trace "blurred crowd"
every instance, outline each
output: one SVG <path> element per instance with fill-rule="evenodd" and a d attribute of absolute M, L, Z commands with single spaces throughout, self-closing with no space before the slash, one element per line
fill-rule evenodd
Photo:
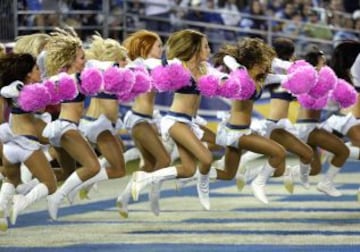
<path fill-rule="evenodd" d="M 261 37 L 266 38 L 266 34 L 270 31 L 293 39 L 300 47 L 304 46 L 304 38 L 310 38 L 316 40 L 332 41 L 328 44 L 329 48 L 339 40 L 359 40 L 360 22 L 360 1 L 356 0 L 215 0 L 134 0 L 130 1 L 118 0 L 109 0 L 110 14 L 105 20 L 102 12 L 103 0 L 19 0 L 18 5 L 18 10 L 41 11 L 51 11 L 44 15 L 35 14 L 19 15 L 19 25 L 45 27 L 42 32 L 46 31 L 46 27 L 50 28 L 64 24 L 74 26 L 84 40 L 106 21 L 110 28 L 110 36 L 121 41 L 122 35 L 119 28 L 125 22 L 128 27 L 135 29 L 144 28 L 166 34 L 182 28 L 196 28 L 208 35 L 209 39 L 213 41 L 232 40 L 242 36 Z M 81 14 L 71 14 L 70 11 L 89 11 Z M 217 25 L 225 25 L 227 29 L 219 29 Z M 129 15 L 123 18 L 124 11 Z"/>

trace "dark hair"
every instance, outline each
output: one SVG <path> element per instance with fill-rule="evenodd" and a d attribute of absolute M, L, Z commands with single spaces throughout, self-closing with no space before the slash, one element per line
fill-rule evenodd
<path fill-rule="evenodd" d="M 355 61 L 356 58 L 360 52 L 360 43 L 356 41 L 345 41 L 337 46 L 333 51 L 330 62 L 330 66 L 335 72 L 338 77 L 343 79 L 349 82 L 349 83 L 353 83 L 352 82 L 350 74 L 350 71 L 349 71 Z"/>
<path fill-rule="evenodd" d="M 276 38 L 273 43 L 273 47 L 277 55 L 277 57 L 283 60 L 290 60 L 290 58 L 294 55 L 295 49 L 294 43 L 292 40 L 285 38 Z"/>
<path fill-rule="evenodd" d="M 0 58 L 0 86 L 2 87 L 7 85 L 16 80 L 25 81 L 27 74 L 31 72 L 36 62 L 35 58 L 30 54 L 18 54 L 10 53 Z"/>
<path fill-rule="evenodd" d="M 270 67 L 272 59 L 275 57 L 275 53 L 273 49 L 260 39 L 256 38 L 244 38 L 234 45 L 223 45 L 214 56 L 213 59 L 214 66 L 221 66 L 227 70 L 228 70 L 223 62 L 223 58 L 225 55 L 229 55 L 235 58 L 237 62 L 244 66 L 248 69 L 251 69 L 254 65 L 259 64 L 259 65 L 264 64 L 268 65 Z"/>

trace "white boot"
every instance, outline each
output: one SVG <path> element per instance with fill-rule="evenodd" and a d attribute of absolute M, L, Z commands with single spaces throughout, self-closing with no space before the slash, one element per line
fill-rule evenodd
<path fill-rule="evenodd" d="M 160 212 L 160 204 L 159 204 L 161 185 L 162 183 L 159 181 L 154 181 L 151 185 L 149 193 L 150 208 L 152 212 L 153 212 L 155 216 L 159 216 Z"/>
<path fill-rule="evenodd" d="M 32 174 L 25 164 L 22 163 L 20 167 L 21 171 L 21 179 L 22 183 L 27 183 L 31 181 L 33 177 Z"/>
<path fill-rule="evenodd" d="M 223 170 L 225 169 L 225 156 L 222 156 L 221 158 L 217 160 L 212 163 L 212 166 L 216 168 L 216 169 Z"/>
<path fill-rule="evenodd" d="M 124 218 L 128 218 L 128 204 L 130 199 L 132 186 L 132 180 L 131 178 L 124 190 L 118 197 L 116 201 L 116 206 L 118 207 L 118 211 L 120 215 Z"/>
<path fill-rule="evenodd" d="M 205 210 L 210 210 L 209 188 L 209 174 L 203 174 L 199 173 L 197 184 L 197 190 L 199 199 L 201 204 Z"/>
<path fill-rule="evenodd" d="M 268 204 L 268 200 L 265 193 L 265 186 L 267 181 L 274 172 L 276 170 L 268 163 L 266 163 L 261 171 L 253 181 L 252 180 L 251 186 L 255 197 L 262 202 L 266 204 Z"/>
<path fill-rule="evenodd" d="M 8 229 L 8 225 L 7 218 L 8 208 L 15 193 L 15 189 L 14 185 L 8 182 L 3 182 L 0 192 L 0 231 L 5 231 Z"/>
<path fill-rule="evenodd" d="M 252 180 L 257 176 L 259 172 L 262 168 L 256 169 L 255 168 L 247 169 L 247 165 L 249 162 L 259 158 L 263 156 L 263 154 L 255 153 L 256 152 L 246 151 L 241 157 L 238 167 L 237 173 L 235 177 L 236 181 L 236 185 L 239 192 L 242 191 L 245 186 L 247 182 Z"/>
<path fill-rule="evenodd" d="M 346 145 L 348 148 L 350 152 L 348 159 L 351 160 L 359 160 L 360 158 L 360 148 L 355 146 L 354 146 L 349 142 L 350 143 L 346 143 Z"/>
<path fill-rule="evenodd" d="M 311 169 L 311 165 L 309 164 L 304 164 L 301 162 L 300 161 L 299 168 L 299 178 L 301 183 L 303 187 L 307 190 L 310 188 L 309 177 L 309 176 Z"/>
<path fill-rule="evenodd" d="M 179 191 L 183 188 L 190 183 L 194 182 L 194 184 L 197 180 L 199 175 L 199 171 L 197 168 L 193 176 L 186 178 L 179 178 L 175 180 L 176 188 L 177 191 Z"/>
<path fill-rule="evenodd" d="M 13 201 L 13 205 L 10 217 L 10 220 L 13 225 L 15 225 L 17 217 L 22 211 L 35 202 L 40 199 L 48 195 L 48 189 L 46 185 L 42 183 L 40 183 L 36 186 L 27 194 L 25 196 L 20 194 L 14 196 Z"/>
<path fill-rule="evenodd" d="M 317 190 L 326 194 L 333 197 L 338 197 L 342 195 L 342 193 L 335 188 L 333 180 L 334 180 L 335 176 L 339 173 L 340 169 L 340 168 L 333 166 L 335 165 L 330 165 L 323 179 L 319 182 L 317 186 Z"/>
<path fill-rule="evenodd" d="M 67 199 L 69 200 L 70 204 L 73 204 L 75 198 L 77 193 L 82 189 L 86 188 L 88 189 L 92 188 L 90 187 L 97 182 L 103 181 L 109 179 L 107 174 L 106 169 L 102 168 L 96 175 L 85 181 L 81 184 L 75 188 L 67 195 Z"/>
<path fill-rule="evenodd" d="M 135 160 L 139 159 L 141 155 L 139 150 L 138 149 L 134 147 L 135 148 L 128 149 L 130 150 L 125 151 L 124 156 L 125 163 Z"/>
<path fill-rule="evenodd" d="M 31 191 L 34 187 L 40 183 L 40 182 L 36 177 L 28 182 L 21 184 L 19 184 L 16 188 L 16 192 L 19 194 L 25 195 Z"/>
<path fill-rule="evenodd" d="M 291 194 L 293 194 L 294 190 L 294 178 L 292 169 L 294 169 L 290 166 L 287 166 L 283 175 L 283 180 L 285 189 Z"/>
<path fill-rule="evenodd" d="M 58 219 L 57 218 L 57 214 L 58 210 L 63 200 L 71 191 L 82 183 L 81 179 L 79 177 L 76 172 L 73 172 L 70 176 L 63 184 L 54 194 L 50 195 L 47 197 L 48 201 L 48 209 L 50 217 L 54 220 Z"/>
<path fill-rule="evenodd" d="M 141 171 L 134 172 L 132 178 L 132 196 L 135 201 L 137 201 L 140 193 L 144 188 L 148 186 L 155 181 L 162 181 L 172 179 L 177 177 L 177 170 L 175 166 L 171 166 L 169 167 L 160 169 L 150 173 L 145 172 Z"/>

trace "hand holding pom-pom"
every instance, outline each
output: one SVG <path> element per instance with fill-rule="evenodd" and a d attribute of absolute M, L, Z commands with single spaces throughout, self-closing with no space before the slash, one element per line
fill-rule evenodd
<path fill-rule="evenodd" d="M 324 96 L 325 95 L 330 91 L 335 88 L 335 87 L 337 83 L 337 77 L 335 73 L 330 67 L 326 66 L 325 66 L 320 69 L 320 70 L 318 74 L 318 79 L 314 87 L 311 88 L 308 93 L 311 96 L 315 98 L 319 98 Z"/>
<path fill-rule="evenodd" d="M 58 94 L 58 90 L 57 86 L 53 81 L 49 80 L 45 80 L 43 84 L 46 88 L 50 96 L 50 104 L 52 105 L 59 104 L 61 102 L 61 98 L 59 92 Z"/>
<path fill-rule="evenodd" d="M 129 92 L 132 88 L 134 84 L 135 80 L 135 76 L 132 70 L 130 69 L 124 69 L 116 67 L 112 67 L 107 69 L 104 73 L 104 91 L 111 94 L 121 93 L 125 93 Z"/>
<path fill-rule="evenodd" d="M 314 98 L 311 96 L 307 94 L 302 94 L 297 97 L 298 101 L 304 108 L 314 110 L 320 110 L 326 106 L 328 99 L 328 95 L 318 98 Z"/>
<path fill-rule="evenodd" d="M 137 95 L 151 91 L 152 87 L 152 81 L 151 77 L 148 72 L 141 68 L 136 68 L 135 70 L 134 68 L 135 81 L 130 93 Z"/>
<path fill-rule="evenodd" d="M 65 73 L 61 73 L 59 76 L 58 80 L 54 83 L 56 83 L 59 96 L 61 99 L 61 101 L 70 101 L 74 99 L 78 94 L 79 93 L 75 79 L 71 76 Z"/>
<path fill-rule="evenodd" d="M 339 78 L 335 89 L 333 90 L 332 95 L 332 99 L 336 101 L 342 108 L 346 108 L 356 103 L 358 94 L 357 93 L 353 86 L 344 80 Z"/>
<path fill-rule="evenodd" d="M 96 68 L 87 68 L 82 71 L 80 75 L 81 83 L 80 88 L 80 92 L 88 96 L 92 96 L 98 93 L 100 90 L 102 86 L 103 81 L 103 77 L 101 71 Z"/>
<path fill-rule="evenodd" d="M 315 86 L 318 76 L 318 75 L 314 67 L 304 64 L 299 63 L 297 67 L 289 68 L 288 73 L 288 77 L 286 81 L 282 83 L 282 87 L 283 87 L 291 92 L 292 94 L 297 95 L 307 93 Z"/>
<path fill-rule="evenodd" d="M 25 111 L 32 112 L 37 111 L 44 108 L 49 104 L 50 104 L 51 98 L 49 93 L 44 85 L 39 83 L 35 83 L 37 84 L 25 85 L 22 89 L 18 98 L 18 103 L 21 108 Z"/>
<path fill-rule="evenodd" d="M 256 91 L 256 85 L 255 81 L 251 78 L 246 69 L 242 68 L 236 70 L 231 72 L 229 78 L 234 78 L 238 80 L 240 84 L 240 92 L 236 94 L 233 98 L 240 100 L 247 100 L 251 98 L 252 96 Z"/>
<path fill-rule="evenodd" d="M 218 95 L 219 86 L 219 82 L 220 82 L 219 78 L 213 75 L 204 75 L 198 79 L 197 88 L 200 92 L 201 94 L 205 96 L 212 97 Z"/>
<path fill-rule="evenodd" d="M 174 91 L 179 89 L 190 84 L 191 73 L 180 64 L 178 63 L 174 63 L 169 65 L 155 67 L 151 72 L 151 76 L 153 80 L 153 84 L 156 89 L 160 92 L 170 91 Z"/>
<path fill-rule="evenodd" d="M 236 78 L 227 78 L 220 87 L 218 91 L 219 94 L 218 95 L 223 97 L 231 99 L 232 98 L 237 94 L 240 92 L 241 88 L 239 80 Z"/>

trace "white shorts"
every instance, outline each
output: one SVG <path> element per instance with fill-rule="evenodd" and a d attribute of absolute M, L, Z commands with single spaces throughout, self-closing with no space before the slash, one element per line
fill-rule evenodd
<path fill-rule="evenodd" d="M 185 114 L 173 112 L 168 112 L 168 114 L 164 116 L 161 120 L 160 131 L 161 131 L 161 135 L 164 141 L 168 141 L 170 137 L 169 131 L 175 123 L 180 122 L 188 125 L 197 138 L 200 140 L 203 138 L 204 132 L 197 124 L 193 122 L 192 117 L 189 116 Z"/>
<path fill-rule="evenodd" d="M 235 148 L 239 148 L 239 141 L 242 136 L 247 135 L 254 133 L 254 132 L 248 125 L 242 126 L 232 125 L 228 123 L 223 122 L 218 125 L 218 127 L 216 137 L 216 144 L 226 147 L 226 146 L 230 146 Z"/>
<path fill-rule="evenodd" d="M 296 123 L 295 126 L 298 132 L 298 137 L 303 141 L 306 143 L 307 143 L 308 139 L 310 134 L 314 129 L 321 128 L 321 124 L 320 126 L 319 122 L 311 121 L 305 121 L 307 122 L 302 121 Z"/>
<path fill-rule="evenodd" d="M 341 135 L 346 136 L 351 127 L 355 126 L 360 124 L 360 120 L 356 118 L 350 113 L 346 115 L 333 115 L 328 118 L 324 123 L 323 125 L 324 129 L 325 129 L 330 132 L 334 132 L 334 131 L 341 134 Z"/>
<path fill-rule="evenodd" d="M 0 141 L 1 143 L 5 143 L 11 140 L 14 136 L 10 128 L 10 127 L 9 123 L 2 123 L 0 126 Z"/>
<path fill-rule="evenodd" d="M 271 134 L 274 129 L 283 129 L 296 136 L 298 135 L 297 129 L 296 128 L 291 122 L 291 121 L 286 118 L 284 118 L 276 122 L 271 120 L 266 119 L 260 120 L 253 120 L 250 126 L 250 128 L 257 132 L 260 135 L 269 139 Z"/>
<path fill-rule="evenodd" d="M 61 142 L 61 138 L 67 131 L 72 130 L 78 130 L 77 124 L 73 122 L 62 119 L 57 119 L 57 120 L 50 122 L 44 129 L 42 133 L 43 136 L 49 139 L 50 144 L 55 147 L 61 147 L 60 140 Z"/>
<path fill-rule="evenodd" d="M 147 122 L 150 124 L 154 123 L 153 122 L 153 120 L 152 116 L 144 115 L 130 110 L 125 114 L 124 121 L 124 126 L 130 133 L 134 126 L 142 122 Z"/>
<path fill-rule="evenodd" d="M 31 155 L 34 151 L 39 150 L 43 147 L 42 146 L 35 137 L 29 136 L 17 135 L 19 136 L 13 136 L 13 138 L 9 141 L 3 144 L 3 154 L 4 156 L 10 163 L 15 164 L 25 162 Z"/>
<path fill-rule="evenodd" d="M 45 113 L 34 113 L 34 117 L 40 119 L 46 123 L 50 123 L 52 120 L 51 114 L 47 112 L 43 112 Z"/>
<path fill-rule="evenodd" d="M 104 115 L 100 115 L 98 118 L 84 117 L 80 120 L 79 127 L 79 129 L 84 136 L 88 139 L 90 143 L 96 144 L 98 136 L 103 132 L 109 130 L 114 136 L 116 132 L 115 128 L 111 121 Z"/>

